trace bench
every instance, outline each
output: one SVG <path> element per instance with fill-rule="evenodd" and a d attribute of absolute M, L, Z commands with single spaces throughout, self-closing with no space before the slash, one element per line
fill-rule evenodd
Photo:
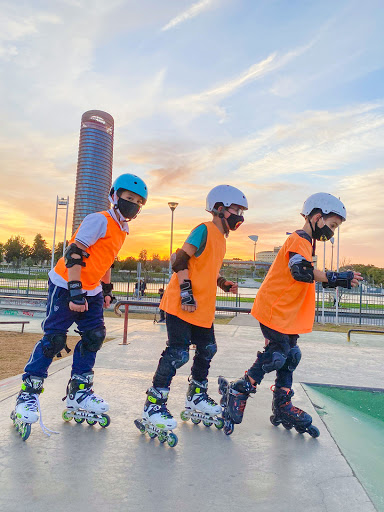
<path fill-rule="evenodd" d="M 25 332 L 24 331 L 24 325 L 30 323 L 30 321 L 0 321 L 0 324 L 22 324 L 21 333 Z"/>

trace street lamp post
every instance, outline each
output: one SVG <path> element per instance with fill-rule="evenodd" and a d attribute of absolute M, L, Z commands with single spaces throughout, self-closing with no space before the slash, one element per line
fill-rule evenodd
<path fill-rule="evenodd" d="M 172 271 L 172 266 L 171 261 L 173 242 L 173 233 L 174 215 L 174 211 L 178 205 L 180 203 L 174 202 L 168 202 L 168 206 L 170 207 L 171 211 L 171 228 L 170 247 L 170 251 L 169 270 L 169 278 L 171 277 Z"/>
<path fill-rule="evenodd" d="M 66 197 L 68 198 L 60 198 L 57 196 L 56 200 L 55 217 L 54 228 L 53 241 L 51 261 L 51 269 L 53 269 L 54 264 L 55 242 L 56 234 L 57 220 L 58 210 L 61 209 L 66 209 L 65 232 L 64 232 L 63 255 L 65 250 L 66 242 L 67 223 L 68 219 L 69 200 L 69 196 Z"/>
<path fill-rule="evenodd" d="M 258 240 L 258 236 L 256 235 L 251 235 L 247 237 L 252 240 L 254 243 L 254 264 L 253 279 L 255 279 L 256 267 L 256 245 Z"/>

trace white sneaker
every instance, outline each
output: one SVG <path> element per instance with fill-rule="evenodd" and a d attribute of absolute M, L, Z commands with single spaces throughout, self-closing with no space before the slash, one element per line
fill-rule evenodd
<path fill-rule="evenodd" d="M 25 423 L 33 423 L 39 420 L 37 395 L 25 392 L 20 392 L 17 398 L 16 403 L 15 411 L 18 418 Z"/>
<path fill-rule="evenodd" d="M 185 409 L 192 411 L 199 411 L 212 416 L 220 415 L 222 411 L 221 406 L 216 403 L 207 393 L 207 382 L 201 383 L 192 379 L 189 386 L 185 402 Z"/>

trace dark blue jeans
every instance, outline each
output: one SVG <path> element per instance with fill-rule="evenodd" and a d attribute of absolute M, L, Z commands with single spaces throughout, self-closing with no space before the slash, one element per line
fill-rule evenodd
<path fill-rule="evenodd" d="M 42 324 L 44 335 L 36 344 L 28 361 L 24 369 L 23 380 L 30 375 L 34 375 L 46 378 L 48 374 L 48 369 L 53 359 L 45 356 L 43 352 L 44 347 L 48 346 L 50 342 L 48 336 L 54 334 L 66 334 L 70 326 L 75 322 L 81 334 L 81 333 L 104 326 L 103 307 L 104 300 L 102 292 L 94 296 L 87 297 L 88 306 L 89 310 L 82 313 L 75 312 L 70 310 L 68 304 L 69 293 L 67 289 L 56 286 L 49 280 L 47 307 L 47 315 Z M 84 373 L 92 370 L 94 366 L 96 357 L 96 353 L 85 349 L 81 345 L 81 340 L 76 345 L 73 356 L 72 375 L 75 373 Z"/>
<path fill-rule="evenodd" d="M 167 347 L 162 353 L 156 372 L 153 378 L 153 386 L 157 388 L 169 388 L 173 377 L 178 369 L 189 361 L 189 347 L 191 343 L 196 345 L 196 349 L 191 370 L 192 379 L 202 382 L 207 380 L 209 370 L 211 361 L 217 350 L 213 325 L 209 328 L 202 327 L 193 325 L 173 315 L 167 313 L 166 318 L 166 323 L 168 336 Z"/>
<path fill-rule="evenodd" d="M 264 377 L 265 373 L 269 373 L 268 369 L 274 359 L 285 363 L 278 369 L 276 369 L 276 378 L 275 383 L 276 387 L 284 387 L 291 388 L 293 380 L 293 372 L 299 363 L 301 358 L 301 353 L 297 341 L 300 335 L 290 335 L 278 332 L 260 323 L 260 327 L 263 335 L 269 342 L 265 347 L 263 352 L 258 352 L 256 361 L 247 372 L 250 377 L 255 380 L 259 385 Z M 276 357 L 276 353 L 281 356 L 280 360 Z"/>

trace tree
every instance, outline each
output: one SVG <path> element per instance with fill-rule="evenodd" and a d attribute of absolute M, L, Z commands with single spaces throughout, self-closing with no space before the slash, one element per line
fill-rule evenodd
<path fill-rule="evenodd" d="M 8 263 L 12 263 L 13 262 L 20 265 L 21 261 L 23 258 L 23 249 L 26 244 L 24 238 L 18 235 L 9 238 L 4 245 L 4 252 L 5 258 Z"/>
<path fill-rule="evenodd" d="M 121 262 L 119 262 L 120 269 L 123 270 L 129 270 L 133 271 L 137 269 L 137 262 L 135 258 L 133 257 L 127 257 L 126 259 Z"/>
<path fill-rule="evenodd" d="M 37 264 L 50 259 L 51 253 L 50 249 L 47 246 L 47 242 L 43 239 L 41 234 L 37 234 L 34 239 L 33 245 L 32 247 L 31 256 L 35 264 Z"/>
<path fill-rule="evenodd" d="M 162 263 L 160 259 L 159 254 L 155 253 L 152 255 L 151 266 L 151 270 L 155 272 L 161 272 L 162 268 Z"/>
<path fill-rule="evenodd" d="M 0 243 L 0 264 L 2 263 L 4 255 L 5 250 L 4 249 L 4 244 L 2 243 Z"/>
<path fill-rule="evenodd" d="M 59 242 L 55 248 L 54 257 L 54 261 L 57 262 L 63 255 L 63 242 Z M 68 239 L 66 242 L 66 247 L 68 247 Z M 50 258 L 51 256 L 51 251 L 50 253 Z"/>
<path fill-rule="evenodd" d="M 146 249 L 142 249 L 139 254 L 139 258 L 138 258 L 141 263 L 142 263 L 142 267 L 145 269 L 146 268 L 147 260 L 147 251 Z"/>

